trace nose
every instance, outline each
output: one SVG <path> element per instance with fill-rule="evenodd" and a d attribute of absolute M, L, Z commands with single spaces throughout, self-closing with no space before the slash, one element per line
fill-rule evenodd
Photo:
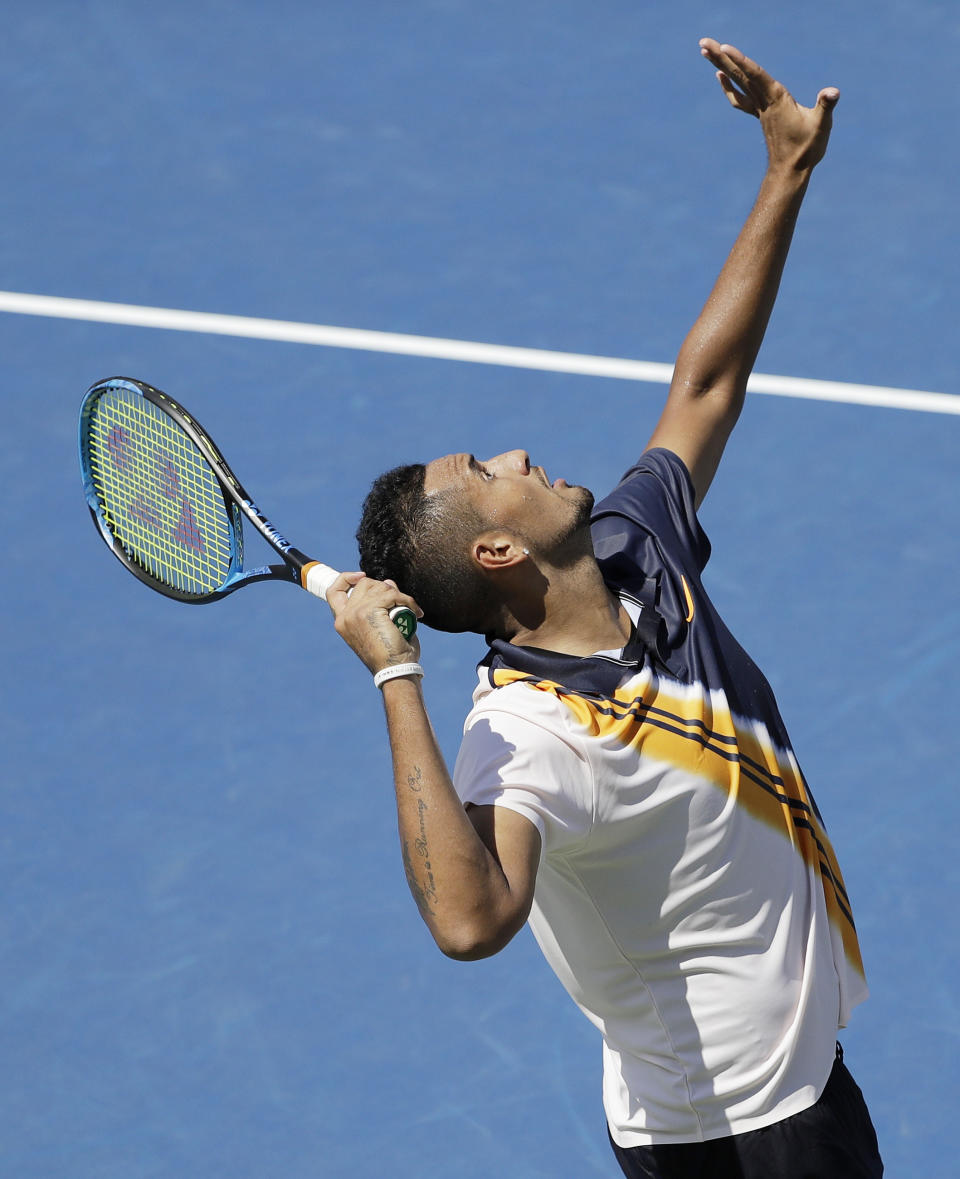
<path fill-rule="evenodd" d="M 530 462 L 528 452 L 522 449 L 516 449 L 496 456 L 488 461 L 487 466 L 496 471 L 505 471 L 518 472 L 522 474 L 528 474 L 530 470 Z"/>

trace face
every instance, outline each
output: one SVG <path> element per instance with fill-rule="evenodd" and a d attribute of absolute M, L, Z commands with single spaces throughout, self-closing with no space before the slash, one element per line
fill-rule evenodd
<path fill-rule="evenodd" d="M 588 527 L 593 497 L 587 488 L 568 485 L 563 478 L 550 482 L 543 468 L 531 465 L 528 453 L 523 450 L 513 450 L 481 462 L 469 454 L 449 455 L 427 464 L 424 487 L 427 495 L 443 490 L 462 489 L 491 530 L 500 530 L 519 535 L 545 556 L 578 531 Z"/>

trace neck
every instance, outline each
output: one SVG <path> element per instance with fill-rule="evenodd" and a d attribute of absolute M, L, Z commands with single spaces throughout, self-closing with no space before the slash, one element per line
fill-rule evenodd
<path fill-rule="evenodd" d="M 549 568 L 539 563 L 540 585 L 535 609 L 530 602 L 516 602 L 508 609 L 504 636 L 513 644 L 540 648 L 578 656 L 588 656 L 596 651 L 619 648 L 627 642 L 631 629 L 630 620 L 618 599 L 605 584 L 592 553 L 572 565 L 561 568 Z"/>

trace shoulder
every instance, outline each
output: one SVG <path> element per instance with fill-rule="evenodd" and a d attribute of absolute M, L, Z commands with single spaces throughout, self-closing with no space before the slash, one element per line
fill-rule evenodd
<path fill-rule="evenodd" d="M 648 539 L 676 553 L 684 562 L 701 572 L 710 556 L 710 543 L 697 518 L 695 490 L 687 467 L 675 453 L 665 448 L 653 448 L 645 452 L 625 473 L 613 491 L 596 505 L 593 515 L 592 530 L 596 555 L 599 561 L 622 554 L 635 560 L 641 567 L 649 566 L 651 556 L 635 550 Z"/>
<path fill-rule="evenodd" d="M 528 818 L 540 831 L 546 850 L 553 850 L 581 837 L 589 828 L 593 812 L 593 771 L 581 739 L 572 730 L 564 716 L 563 705 L 552 695 L 521 681 L 495 690 L 473 707 L 467 719 L 453 774 L 454 787 L 463 802 L 477 806 L 494 805 L 514 810 Z"/>
<path fill-rule="evenodd" d="M 489 684 L 487 669 L 482 667 L 481 676 L 488 683 L 477 688 L 473 705 L 464 722 L 464 740 L 470 737 L 473 742 L 481 741 L 483 733 L 494 733 L 521 746 L 542 749 L 558 741 L 575 748 L 578 743 L 571 726 L 569 712 L 555 690 L 545 690 L 559 687 L 553 684 L 541 685 L 529 677 L 517 673 L 516 678 L 495 687 Z M 504 672 L 496 672 L 498 679 Z"/>
<path fill-rule="evenodd" d="M 674 452 L 662 447 L 648 449 L 628 468 L 609 495 L 597 504 L 593 512 L 595 520 L 606 514 L 648 502 L 653 506 L 658 500 L 671 499 L 688 506 L 695 515 L 695 493 L 689 472 L 681 459 Z"/>

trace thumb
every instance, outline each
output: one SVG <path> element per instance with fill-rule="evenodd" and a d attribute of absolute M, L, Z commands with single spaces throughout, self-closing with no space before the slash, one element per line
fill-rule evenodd
<path fill-rule="evenodd" d="M 840 92 L 838 88 L 834 87 L 828 87 L 823 89 L 818 93 L 816 105 L 824 111 L 829 112 L 834 108 L 839 100 Z"/>

